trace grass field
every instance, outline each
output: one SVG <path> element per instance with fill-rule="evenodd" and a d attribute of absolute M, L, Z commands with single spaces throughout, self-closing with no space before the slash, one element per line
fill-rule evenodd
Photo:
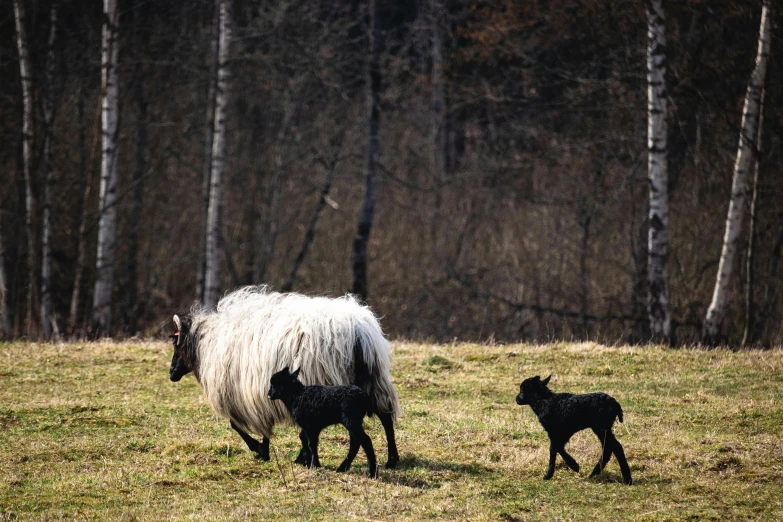
<path fill-rule="evenodd" d="M 174 384 L 168 380 L 169 344 L 160 343 L 124 344 L 0 344 L 0 519 L 223 520 L 247 519 L 362 520 L 783 520 L 783 350 L 745 352 L 610 348 L 592 344 L 516 345 L 511 346 L 394 344 L 394 377 L 404 411 L 397 432 L 402 461 L 398 470 L 381 470 L 379 480 L 369 480 L 363 451 L 347 475 L 333 472 L 347 451 L 347 438 L 341 427 L 331 428 L 322 435 L 322 470 L 312 471 L 291 464 L 300 443 L 293 428 L 281 425 L 275 432 L 272 462 L 255 461 L 225 421 L 213 416 L 192 376 Z M 522 377 L 553 373 L 551 387 L 556 391 L 605 391 L 618 398 L 625 411 L 626 425 L 616 425 L 615 433 L 624 446 L 634 477 L 633 487 L 622 485 L 615 459 L 599 479 L 586 478 L 600 453 L 599 443 L 589 431 L 576 435 L 567 448 L 583 467 L 577 476 L 559 460 L 554 480 L 542 481 L 548 458 L 547 439 L 530 409 L 517 406 L 513 401 Z M 374 419 L 367 424 L 381 463 L 385 463 L 386 447 L 380 423 Z"/>

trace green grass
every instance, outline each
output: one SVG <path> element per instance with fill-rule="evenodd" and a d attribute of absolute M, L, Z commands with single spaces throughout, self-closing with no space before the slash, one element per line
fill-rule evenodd
<path fill-rule="evenodd" d="M 226 421 L 214 417 L 191 376 L 176 384 L 168 381 L 169 346 L 165 343 L 36 345 L 0 343 L 0 519 L 217 520 L 252 519 L 357 520 L 769 520 L 783 518 L 783 352 L 665 350 L 657 348 L 609 348 L 591 344 L 557 344 L 542 346 L 435 345 L 394 343 L 394 379 L 404 406 L 397 433 L 402 460 L 399 470 L 381 470 L 379 480 L 369 480 L 363 451 L 347 475 L 333 472 L 347 451 L 347 437 L 341 427 L 330 428 L 322 436 L 321 459 L 326 469 L 311 471 L 291 464 L 300 443 L 293 427 L 280 426 L 272 440 L 273 462 L 255 461 Z M 583 467 L 578 476 L 559 462 L 553 481 L 542 481 L 548 458 L 547 439 L 531 411 L 513 403 L 523 377 L 552 374 L 554 391 L 607 391 L 622 403 L 627 423 L 614 429 L 628 457 L 636 484 L 624 487 L 614 458 L 599 479 L 586 478 L 601 450 L 593 434 L 585 431 L 572 439 L 568 449 Z M 366 422 L 381 463 L 385 463 L 386 443 L 378 420 Z"/>

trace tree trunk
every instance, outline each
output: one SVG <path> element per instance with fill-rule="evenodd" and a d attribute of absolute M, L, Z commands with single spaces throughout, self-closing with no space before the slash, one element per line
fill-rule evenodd
<path fill-rule="evenodd" d="M 11 327 L 8 309 L 6 302 L 7 289 L 6 284 L 4 257 L 4 246 L 2 232 L 0 229 L 0 339 L 6 339 L 11 337 Z"/>
<path fill-rule="evenodd" d="M 703 339 L 707 344 L 715 344 L 718 340 L 728 297 L 728 290 L 733 270 L 734 260 L 744 219 L 748 187 L 748 178 L 757 150 L 756 143 L 761 97 L 764 85 L 770 49 L 772 25 L 771 2 L 764 1 L 762 11 L 758 43 L 758 50 L 755 67 L 752 73 L 745 98 L 738 150 L 734 171 L 731 196 L 723 244 L 712 301 L 707 312 L 704 326 Z"/>
<path fill-rule="evenodd" d="M 210 180 L 212 165 L 213 136 L 215 120 L 215 92 L 217 81 L 217 74 L 219 58 L 219 38 L 217 33 L 220 22 L 220 8 L 218 3 L 213 9 L 213 35 L 211 48 L 211 54 L 206 103 L 205 133 L 202 189 L 203 203 L 203 229 L 199 263 L 197 275 L 198 277 L 197 296 L 200 301 L 204 303 L 205 293 L 206 261 L 208 229 L 207 224 L 209 214 L 210 194 Z"/>
<path fill-rule="evenodd" d="M 282 292 L 288 292 L 292 290 L 293 286 L 298 270 L 303 262 L 309 248 L 315 237 L 316 228 L 320 215 L 326 204 L 332 184 L 344 133 L 344 128 L 336 138 L 336 145 L 333 158 L 328 163 L 324 161 L 324 165 L 326 172 L 326 178 L 322 188 L 318 203 L 310 219 L 302 244 L 287 278 L 281 288 Z"/>
<path fill-rule="evenodd" d="M 766 337 L 767 325 L 769 319 L 776 302 L 777 278 L 778 269 L 783 248 L 783 212 L 778 213 L 778 228 L 775 242 L 772 249 L 764 294 L 764 305 L 761 309 L 758 320 L 757 331 L 759 336 Z"/>
<path fill-rule="evenodd" d="M 430 134 L 430 164 L 431 174 L 439 180 L 444 172 L 445 156 L 445 139 L 444 124 L 445 104 L 443 66 L 443 56 L 441 30 L 441 25 L 443 21 L 442 10 L 439 0 L 429 0 L 431 40 L 431 57 L 432 61 L 431 80 L 431 98 L 432 116 Z"/>
<path fill-rule="evenodd" d="M 369 90 L 368 103 L 369 117 L 367 151 L 366 182 L 365 194 L 358 218 L 357 233 L 354 240 L 351 262 L 353 275 L 352 293 L 356 295 L 363 300 L 367 299 L 368 294 L 367 273 L 367 250 L 373 219 L 376 190 L 376 183 L 375 176 L 377 167 L 379 151 L 380 101 L 381 79 L 381 55 L 383 43 L 382 39 L 379 0 L 369 0 L 370 26 L 370 37 Z"/>
<path fill-rule="evenodd" d="M 88 206 L 93 180 L 93 169 L 88 167 L 84 113 L 84 90 L 82 85 L 78 94 L 77 109 L 77 122 L 79 130 L 79 144 L 80 150 L 79 177 L 81 201 L 77 205 L 77 214 L 80 218 L 76 241 L 77 258 L 74 273 L 73 286 L 69 311 L 68 331 L 70 335 L 75 335 L 79 318 L 80 299 L 83 275 L 86 264 L 86 252 L 87 244 L 85 240 L 88 212 Z"/>
<path fill-rule="evenodd" d="M 25 186 L 25 223 L 27 242 L 26 262 L 27 280 L 26 325 L 26 332 L 28 337 L 32 337 L 34 328 L 33 320 L 35 277 L 35 235 L 33 227 L 34 201 L 32 190 L 31 168 L 33 135 L 32 78 L 32 73 L 29 55 L 27 35 L 25 26 L 26 18 L 24 0 L 14 0 L 15 20 L 16 26 L 23 100 L 23 125 L 22 129 L 23 145 L 23 171 Z"/>
<path fill-rule="evenodd" d="M 50 246 L 51 226 L 51 142 L 53 131 L 53 106 L 54 90 L 53 81 L 55 62 L 55 56 L 54 45 L 56 37 L 57 19 L 57 4 L 53 2 L 50 13 L 50 31 L 48 43 L 45 83 L 44 116 L 44 140 L 42 165 L 43 171 L 43 192 L 42 237 L 40 320 L 44 339 L 49 340 L 52 334 L 52 330 L 57 330 L 51 307 L 51 250 Z"/>
<path fill-rule="evenodd" d="M 760 97 L 758 129 L 756 143 L 756 156 L 754 170 L 752 196 L 750 208 L 750 215 L 748 235 L 748 245 L 746 255 L 745 314 L 745 328 L 743 333 L 742 346 L 754 343 L 757 339 L 755 324 L 754 295 L 755 273 L 754 266 L 755 256 L 757 216 L 759 181 L 759 158 L 762 148 L 764 109 L 764 101 L 765 89 L 762 89 Z"/>
<path fill-rule="evenodd" d="M 220 295 L 220 248 L 223 195 L 223 176 L 225 165 L 225 150 L 226 112 L 228 99 L 229 77 L 228 63 L 229 59 L 229 46 L 231 38 L 230 12 L 231 0 L 217 0 L 220 11 L 218 29 L 216 36 L 218 40 L 218 60 L 213 137 L 213 145 L 211 157 L 211 165 L 207 232 L 204 303 L 207 307 L 215 307 Z"/>
<path fill-rule="evenodd" d="M 647 72 L 648 88 L 648 172 L 650 184 L 649 204 L 648 253 L 648 312 L 652 341 L 667 344 L 671 341 L 671 320 L 669 302 L 668 260 L 669 256 L 668 167 L 667 151 L 666 96 L 665 72 L 666 64 L 665 17 L 661 0 L 647 0 L 648 31 Z"/>
<path fill-rule="evenodd" d="M 102 47 L 102 152 L 100 194 L 100 209 L 96 267 L 96 278 L 93 297 L 92 322 L 94 336 L 109 335 L 111 331 L 111 303 L 113 283 L 116 222 L 116 171 L 118 124 L 118 96 L 117 69 L 119 12 L 117 8 L 117 0 L 104 0 L 104 9 Z"/>
<path fill-rule="evenodd" d="M 133 94 L 137 112 L 136 141 L 136 161 L 133 179 L 133 197 L 129 219 L 127 241 L 126 275 L 124 292 L 125 298 L 124 316 L 128 330 L 131 334 L 135 333 L 137 327 L 136 323 L 139 311 L 138 292 L 138 262 L 139 240 L 139 225 L 143 209 L 144 195 L 144 179 L 146 168 L 147 127 L 147 104 L 144 89 L 144 67 L 142 63 L 141 51 L 146 48 L 147 42 L 145 37 L 147 33 L 145 29 L 139 29 L 139 19 L 140 13 L 136 10 L 133 21 L 135 62 L 133 77 Z"/>

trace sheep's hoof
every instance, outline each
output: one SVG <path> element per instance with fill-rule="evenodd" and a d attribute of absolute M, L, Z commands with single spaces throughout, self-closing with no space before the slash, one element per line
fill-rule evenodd
<path fill-rule="evenodd" d="M 574 472 L 579 473 L 580 471 L 580 467 L 578 463 L 576 463 L 572 469 Z"/>
<path fill-rule="evenodd" d="M 340 473 L 348 471 L 349 467 L 350 467 L 349 465 L 341 464 L 336 470 L 336 472 L 340 472 Z"/>
<path fill-rule="evenodd" d="M 399 457 L 393 457 L 389 459 L 385 465 L 386 469 L 396 469 L 397 466 L 399 462 Z"/>
<path fill-rule="evenodd" d="M 624 478 L 624 483 L 629 486 L 632 485 L 633 482 L 631 478 L 629 477 L 626 481 Z"/>
<path fill-rule="evenodd" d="M 260 452 L 256 452 L 254 456 L 255 459 L 265 461 L 270 461 L 270 456 L 268 453 Z"/>
<path fill-rule="evenodd" d="M 378 476 L 377 468 L 373 470 L 370 470 L 369 475 L 370 478 L 373 479 L 377 478 Z"/>
<path fill-rule="evenodd" d="M 549 480 L 553 477 L 554 473 L 548 473 L 544 475 L 543 480 Z"/>

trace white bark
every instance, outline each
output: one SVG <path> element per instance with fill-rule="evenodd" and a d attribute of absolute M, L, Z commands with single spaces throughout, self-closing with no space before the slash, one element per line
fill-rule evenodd
<path fill-rule="evenodd" d="M 739 237 L 743 225 L 748 197 L 748 181 L 756 154 L 756 142 L 762 90 L 764 86 L 771 42 L 772 21 L 770 1 L 764 1 L 760 25 L 756 63 L 749 82 L 745 99 L 740 133 L 738 151 L 734 171 L 731 196 L 723 244 L 712 301 L 707 312 L 704 327 L 704 339 L 709 342 L 715 342 L 719 335 L 728 297 L 728 290 L 732 275 Z"/>
<path fill-rule="evenodd" d="M 118 29 L 119 15 L 117 7 L 117 0 L 104 0 L 104 21 L 102 43 L 102 153 L 99 208 L 100 212 L 97 249 L 96 278 L 93 297 L 92 319 L 94 334 L 99 335 L 109 335 L 111 328 L 111 302 L 113 281 L 116 215 L 116 170 L 118 123 L 118 90 L 117 75 Z"/>
<path fill-rule="evenodd" d="M 648 89 L 648 172 L 650 185 L 648 247 L 648 313 L 652 338 L 658 342 L 669 343 L 671 322 L 669 302 L 668 260 L 669 256 L 669 238 L 667 132 L 666 116 L 667 108 L 665 76 L 666 64 L 665 17 L 661 0 L 647 0 L 648 29 L 647 71 Z"/>
<path fill-rule="evenodd" d="M 41 324 L 44 339 L 51 339 L 52 329 L 57 330 L 51 307 L 51 287 L 50 283 L 51 271 L 50 239 L 51 231 L 51 187 L 51 146 L 53 119 L 53 81 L 55 62 L 55 55 L 54 46 L 56 37 L 57 19 L 57 5 L 53 2 L 50 13 L 50 30 L 48 44 L 45 83 L 44 116 L 43 181 L 42 247 L 41 264 L 41 300 L 40 304 Z"/>
<path fill-rule="evenodd" d="M 28 338 L 33 335 L 33 298 L 35 275 L 34 264 L 35 243 L 33 225 L 33 201 L 31 171 L 31 161 L 33 134 L 32 120 L 33 116 L 32 99 L 32 76 L 25 24 L 25 7 L 23 1 L 14 0 L 15 19 L 17 34 L 17 43 L 19 55 L 20 73 L 22 84 L 23 106 L 23 170 L 25 186 L 25 221 L 27 240 L 27 311 L 26 325 Z"/>
<path fill-rule="evenodd" d="M 218 42 L 218 62 L 212 150 L 207 230 L 204 304 L 208 307 L 215 307 L 220 297 L 220 250 L 223 195 L 223 176 L 225 165 L 225 155 L 226 111 L 228 99 L 229 77 L 228 63 L 229 59 L 229 48 L 231 37 L 230 13 L 231 9 L 231 0 L 217 0 L 219 10 L 219 21 L 217 34 Z"/>

